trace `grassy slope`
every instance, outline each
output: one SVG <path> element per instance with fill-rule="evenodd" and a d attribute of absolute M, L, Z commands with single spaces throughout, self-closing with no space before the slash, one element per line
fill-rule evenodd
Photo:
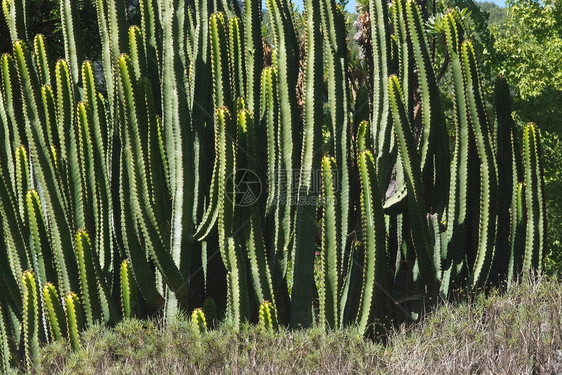
<path fill-rule="evenodd" d="M 558 281 L 545 280 L 525 283 L 503 295 L 493 292 L 486 296 L 479 296 L 470 304 L 445 305 L 428 316 L 422 323 L 392 331 L 387 347 L 363 340 L 351 329 L 323 335 L 316 329 L 292 332 L 284 330 L 274 334 L 260 331 L 257 327 L 244 327 L 238 335 L 226 327 L 198 336 L 184 320 L 165 330 L 160 329 L 156 323 L 134 320 L 123 322 L 111 330 L 99 327 L 93 328 L 83 336 L 82 351 L 71 354 L 63 344 L 53 344 L 43 349 L 40 372 L 51 374 L 58 373 L 112 374 L 133 373 L 144 374 L 187 373 L 191 374 L 236 373 L 310 373 L 331 374 L 354 373 L 429 373 L 452 374 L 475 373 L 513 374 L 534 373 L 562 373 L 562 284 Z"/>

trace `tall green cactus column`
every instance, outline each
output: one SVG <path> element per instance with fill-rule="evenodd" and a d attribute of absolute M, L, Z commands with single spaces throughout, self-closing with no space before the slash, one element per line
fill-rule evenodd
<path fill-rule="evenodd" d="M 27 39 L 27 27 L 26 8 L 27 0 L 2 0 L 2 8 L 6 22 L 9 28 L 10 34 L 12 40 L 22 39 L 23 40 Z"/>
<path fill-rule="evenodd" d="M 222 107 L 217 110 L 217 126 L 221 135 L 221 142 L 217 148 L 219 152 L 218 157 L 220 164 L 218 168 L 218 224 L 219 246 L 227 272 L 227 318 L 237 329 L 241 322 L 249 318 L 249 301 L 247 284 L 246 263 L 242 253 L 242 245 L 238 239 L 237 233 L 240 229 L 235 227 L 236 209 L 236 202 L 232 197 L 236 195 L 235 179 L 232 177 L 236 175 L 236 153 L 234 144 L 237 137 L 235 124 L 226 108 Z"/>
<path fill-rule="evenodd" d="M 183 222 L 185 218 L 183 217 L 184 179 L 182 136 L 179 111 L 179 78 L 176 74 L 175 64 L 176 54 L 180 53 L 174 40 L 175 18 L 174 20 L 175 5 L 173 0 L 165 0 L 160 5 L 160 12 L 163 36 L 162 63 L 162 120 L 165 144 L 170 171 L 170 190 L 172 201 L 172 211 L 170 241 L 170 248 L 173 261 L 177 267 L 181 258 L 183 233 L 184 227 Z M 171 294 L 166 301 L 167 316 L 172 319 L 177 312 L 177 302 Z"/>
<path fill-rule="evenodd" d="M 371 24 L 373 59 L 372 96 L 373 109 L 371 121 L 371 129 L 370 133 L 373 138 L 374 155 L 376 159 L 379 188 L 383 188 L 390 177 L 392 167 L 390 161 L 392 159 L 391 150 L 391 146 L 393 142 L 392 125 L 389 96 L 387 83 L 390 72 L 388 71 L 390 58 L 390 32 L 387 1 L 381 0 L 370 0 L 369 4 Z"/>
<path fill-rule="evenodd" d="M 295 327 L 299 326 L 308 327 L 312 322 L 312 312 L 313 289 L 309 287 L 314 284 L 314 268 L 315 238 L 318 231 L 317 222 L 317 202 L 320 189 L 318 175 L 321 164 L 322 136 L 322 107 L 321 96 L 323 73 L 321 61 L 323 54 L 320 29 L 320 7 L 318 2 L 307 0 L 305 4 L 306 16 L 306 68 L 305 75 L 304 122 L 299 186 L 295 216 L 294 263 L 294 273 L 292 293 L 291 325 Z"/>
<path fill-rule="evenodd" d="M 514 226 L 516 226 L 516 220 L 512 221 L 511 205 L 516 192 L 519 179 L 518 174 L 521 169 L 520 162 L 513 158 L 518 152 L 517 140 L 514 133 L 515 123 L 512 117 L 512 105 L 508 84 L 504 77 L 497 77 L 495 84 L 495 104 L 497 116 L 495 135 L 496 156 L 498 167 L 499 200 L 498 205 L 498 227 L 496 239 L 496 253 L 492 270 L 494 279 L 497 275 L 507 274 L 508 280 L 513 279 L 514 265 L 514 254 L 511 250 L 510 237 Z"/>
<path fill-rule="evenodd" d="M 295 63 L 299 58 L 298 45 L 292 18 L 286 16 L 290 13 L 287 1 L 277 0 L 266 0 L 267 8 L 271 19 L 276 48 L 274 65 L 276 69 L 279 111 L 279 119 L 278 140 L 279 154 L 276 183 L 280 188 L 275 210 L 274 238 L 273 243 L 275 254 L 274 280 L 277 288 L 283 289 L 289 261 L 294 208 L 291 204 L 295 194 L 293 190 L 293 171 L 298 168 L 298 147 L 299 141 L 297 137 L 301 128 L 301 122 L 298 117 L 295 89 L 298 81 L 298 67 Z"/>
<path fill-rule="evenodd" d="M 540 146 L 539 139 L 537 135 L 538 131 L 533 123 L 528 123 L 524 129 L 523 138 L 523 154 L 524 176 L 526 216 L 526 230 L 525 251 L 522 269 L 524 273 L 529 273 L 532 268 L 539 271 L 542 267 L 542 253 L 545 241 L 545 224 L 544 201 L 543 195 L 544 185 L 540 160 Z"/>
<path fill-rule="evenodd" d="M 403 94 L 397 76 L 391 76 L 388 82 L 396 141 L 405 172 L 408 197 L 408 214 L 410 222 L 413 246 L 415 250 L 423 283 L 428 287 L 429 296 L 436 298 L 436 287 L 440 276 L 439 271 L 436 267 L 436 263 L 440 266 L 439 262 L 433 260 L 433 247 L 427 221 L 423 186 L 421 176 L 421 171 L 418 152 L 415 146 L 411 125 L 404 104 Z"/>
<path fill-rule="evenodd" d="M 464 96 L 464 87 L 460 57 L 460 47 L 464 31 L 455 11 L 451 11 L 445 15 L 444 19 L 447 48 L 451 61 L 451 70 L 453 78 L 452 87 L 455 105 L 454 112 L 455 134 L 455 142 L 453 158 L 451 167 L 447 216 L 446 242 L 444 256 L 445 260 L 440 291 L 444 296 L 448 295 L 450 286 L 449 281 L 454 282 L 458 286 L 462 273 L 466 270 L 465 259 L 465 253 L 463 249 L 467 242 L 467 213 L 468 167 L 469 155 L 474 155 L 469 146 L 469 127 L 468 112 Z"/>
<path fill-rule="evenodd" d="M 322 202 L 323 208 L 322 223 L 321 276 L 320 287 L 318 291 L 320 308 L 319 317 L 320 324 L 325 327 L 337 328 L 340 322 L 339 320 L 341 307 L 340 298 L 340 287 L 342 260 L 340 255 L 338 246 L 340 243 L 341 230 L 338 224 L 338 214 L 334 180 L 337 172 L 337 167 L 333 158 L 329 157 L 324 157 L 322 161 Z"/>
<path fill-rule="evenodd" d="M 424 28 L 423 20 L 418 5 L 412 0 L 408 0 L 406 4 L 407 28 L 410 36 L 415 64 L 417 71 L 421 101 L 422 130 L 419 143 L 421 168 L 424 187 L 426 191 L 426 203 L 431 212 L 443 215 L 447 204 L 447 197 L 450 180 L 450 163 L 448 133 L 446 126 L 440 101 L 440 95 L 430 55 L 430 49 Z"/>
<path fill-rule="evenodd" d="M 364 252 L 361 298 L 357 314 L 356 323 L 362 332 L 372 332 L 371 324 L 380 322 L 385 310 L 383 292 L 386 288 L 385 275 L 387 267 L 386 262 L 386 241 L 384 217 L 382 206 L 382 197 L 378 186 L 375 162 L 373 155 L 368 149 L 358 154 L 358 166 L 361 182 L 361 194 L 360 199 L 362 232 Z"/>
<path fill-rule="evenodd" d="M 39 357 L 39 313 L 39 301 L 37 290 L 37 282 L 34 274 L 30 271 L 25 271 L 23 274 L 24 292 L 23 303 L 24 308 L 23 315 L 23 325 L 25 349 L 26 366 L 30 370 L 37 364 Z"/>
<path fill-rule="evenodd" d="M 72 79 L 76 86 L 74 89 L 80 91 L 79 86 L 81 79 L 80 69 L 83 58 L 81 51 L 80 43 L 79 39 L 80 35 L 80 28 L 75 26 L 75 20 L 77 20 L 76 13 L 76 9 L 77 3 L 70 0 L 60 0 L 60 11 L 62 19 L 62 26 L 64 41 L 65 59 L 69 62 Z"/>
<path fill-rule="evenodd" d="M 254 119 L 258 118 L 260 105 L 259 98 L 261 73 L 263 66 L 263 47 L 261 33 L 261 11 L 262 5 L 260 0 L 244 0 L 244 42 L 246 69 L 246 98 L 247 106 Z"/>
<path fill-rule="evenodd" d="M 497 198 L 498 194 L 497 177 L 497 167 L 495 155 L 492 149 L 492 143 L 490 130 L 483 102 L 478 70 L 473 46 L 470 41 L 465 41 L 461 48 L 467 104 L 469 111 L 471 128 L 474 135 L 478 157 L 480 161 L 480 206 L 478 224 L 478 246 L 470 279 L 473 287 L 479 286 L 485 283 L 487 279 L 495 249 L 495 239 L 497 216 Z"/>
<path fill-rule="evenodd" d="M 337 176 L 335 190 L 337 198 L 335 209 L 339 216 L 338 225 L 341 234 L 338 238 L 340 244 L 337 253 L 340 266 L 349 261 L 349 257 L 346 251 L 347 247 L 351 207 L 352 202 L 351 195 L 349 166 L 352 158 L 351 131 L 351 125 L 350 106 L 351 98 L 346 71 L 348 64 L 345 15 L 343 9 L 337 5 L 335 0 L 325 0 L 321 2 L 322 20 L 322 31 L 325 39 L 324 48 L 325 63 L 327 71 L 328 101 L 331 125 L 330 127 L 331 137 L 330 154 L 335 157 L 336 171 Z M 342 296 L 342 306 L 346 304 L 348 296 L 345 292 Z M 341 273 L 339 277 L 343 281 Z"/>

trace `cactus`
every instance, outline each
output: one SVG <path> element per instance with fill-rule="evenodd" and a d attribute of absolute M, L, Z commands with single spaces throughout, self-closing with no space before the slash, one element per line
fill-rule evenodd
<path fill-rule="evenodd" d="M 440 265 L 440 259 L 433 259 L 432 246 L 428 227 L 425 215 L 426 211 L 423 195 L 423 186 L 421 180 L 421 172 L 419 158 L 414 142 L 410 123 L 407 116 L 400 84 L 396 76 L 391 76 L 388 82 L 391 105 L 394 122 L 394 128 L 396 136 L 396 140 L 405 172 L 408 197 L 409 216 L 412 227 L 412 238 L 418 261 L 420 264 L 420 272 L 425 283 L 431 291 L 435 287 L 436 279 L 439 279 Z"/>
<path fill-rule="evenodd" d="M 3 373 L 7 373 L 10 368 L 9 362 L 10 360 L 10 349 L 8 343 L 8 334 L 4 320 L 4 314 L 0 307 L 0 354 L 1 368 Z"/>
<path fill-rule="evenodd" d="M 349 139 L 351 135 L 351 120 L 349 116 L 350 98 L 349 88 L 346 81 L 346 67 L 348 63 L 345 26 L 345 16 L 341 8 L 332 0 L 327 0 L 321 3 L 323 10 L 323 34 L 330 34 L 325 52 L 327 56 L 329 96 L 332 128 L 333 148 L 331 152 L 335 157 L 336 164 L 341 175 L 338 184 L 339 196 L 338 209 L 341 215 L 339 220 L 342 233 L 348 233 L 350 204 L 349 168 L 351 152 Z M 339 252 L 343 262 L 347 242 L 346 238 L 340 236 L 341 243 Z"/>
<path fill-rule="evenodd" d="M 136 286 L 133 277 L 131 267 L 129 262 L 126 258 L 122 263 L 120 268 L 121 294 L 121 299 L 122 313 L 124 318 L 129 318 L 133 317 L 136 312 L 136 305 L 137 297 Z"/>
<path fill-rule="evenodd" d="M 364 249 L 363 282 L 360 304 L 357 316 L 357 323 L 360 331 L 366 331 L 375 318 L 383 317 L 385 300 L 381 298 L 385 285 L 384 281 L 386 277 L 384 273 L 386 268 L 386 243 L 384 227 L 384 217 L 382 209 L 382 199 L 378 188 L 374 158 L 371 152 L 367 150 L 358 154 L 358 165 L 361 181 L 361 218 Z"/>
<path fill-rule="evenodd" d="M 462 277 L 462 273 L 465 268 L 464 255 L 461 244 L 467 240 L 467 193 L 469 186 L 468 170 L 469 154 L 474 150 L 469 150 L 469 132 L 468 116 L 464 94 L 464 87 L 459 52 L 459 39 L 462 38 L 463 29 L 455 12 L 449 12 L 444 19 L 445 30 L 448 52 L 451 59 L 451 69 L 453 77 L 453 90 L 455 101 L 455 128 L 456 134 L 453 158 L 451 167 L 447 216 L 446 240 L 445 249 L 442 255 L 445 260 L 443 270 L 442 283 L 440 291 L 444 296 L 448 295 L 451 280 L 456 281 Z"/>
<path fill-rule="evenodd" d="M 65 55 L 65 59 L 69 62 L 72 79 L 75 84 L 78 85 L 80 81 L 80 63 L 83 58 L 80 48 L 79 37 L 79 28 L 74 25 L 76 21 L 76 3 L 69 0 L 60 0 L 60 13 L 61 13 Z"/>
<path fill-rule="evenodd" d="M 34 275 L 31 271 L 25 271 L 23 274 L 24 291 L 23 302 L 24 309 L 23 314 L 23 325 L 26 365 L 30 371 L 38 361 L 39 355 L 39 306 L 37 290 L 37 282 Z"/>
<path fill-rule="evenodd" d="M 42 209 L 39 194 L 34 190 L 30 190 L 27 194 L 26 198 L 27 206 L 27 213 L 33 248 L 31 252 L 35 272 L 39 279 L 40 285 L 45 285 L 50 280 L 56 280 L 56 272 L 51 261 L 53 256 L 48 235 L 48 229 L 45 222 L 45 218 Z"/>
<path fill-rule="evenodd" d="M 280 189 L 277 193 L 274 226 L 274 238 L 273 243 L 275 254 L 274 278 L 278 285 L 286 275 L 289 259 L 289 249 L 292 229 L 291 220 L 293 213 L 293 208 L 291 204 L 293 197 L 293 170 L 297 163 L 293 161 L 296 157 L 294 150 L 298 150 L 298 141 L 295 136 L 299 127 L 297 117 L 297 101 L 293 90 L 297 86 L 298 74 L 297 69 L 292 68 L 298 59 L 297 43 L 294 26 L 291 17 L 285 17 L 289 12 L 287 2 L 276 0 L 267 0 L 266 5 L 271 19 L 274 32 L 275 43 L 277 46 L 274 66 L 276 69 L 278 101 L 279 105 L 278 146 L 277 184 Z"/>
<path fill-rule="evenodd" d="M 192 326 L 197 333 L 201 334 L 206 332 L 207 330 L 207 325 L 205 315 L 202 309 L 200 308 L 196 308 L 198 309 L 194 309 L 191 315 L 191 320 Z"/>
<path fill-rule="evenodd" d="M 278 121 L 278 116 L 277 89 L 276 83 L 277 79 L 275 70 L 272 66 L 263 69 L 261 77 L 261 98 L 260 102 L 261 106 L 260 111 L 262 133 L 265 132 L 267 159 L 267 172 L 268 192 L 265 212 L 268 214 L 272 212 L 277 200 L 278 188 L 277 180 L 278 164 L 278 147 L 277 143 Z M 263 140 L 264 137 L 258 137 L 258 142 Z"/>
<path fill-rule="evenodd" d="M 389 74 L 388 68 L 390 57 L 390 41 L 389 22 L 387 2 L 380 0 L 370 0 L 369 3 L 371 25 L 373 56 L 372 64 L 373 74 L 372 80 L 373 102 L 375 103 L 371 119 L 371 128 L 370 133 L 373 138 L 373 144 L 376 155 L 378 182 L 382 189 L 382 183 L 387 181 L 390 173 L 390 161 L 392 137 L 392 133 L 390 105 L 387 81 Z"/>
<path fill-rule="evenodd" d="M 445 126 L 440 100 L 440 95 L 430 57 L 428 44 L 423 27 L 423 21 L 418 7 L 414 1 L 408 0 L 406 4 L 407 26 L 409 32 L 415 62 L 418 73 L 421 101 L 421 110 L 423 129 L 419 144 L 421 168 L 423 175 L 424 185 L 428 191 L 429 201 L 434 212 L 442 213 L 446 204 L 445 199 L 449 182 L 449 162 L 447 130 Z"/>
<path fill-rule="evenodd" d="M 271 331 L 276 328 L 276 321 L 275 321 L 271 303 L 268 301 L 264 301 L 259 308 L 259 325 L 266 330 Z"/>
<path fill-rule="evenodd" d="M 471 284 L 475 286 L 480 285 L 487 279 L 490 265 L 494 254 L 495 246 L 494 240 L 496 231 L 497 177 L 497 168 L 495 156 L 492 149 L 490 131 L 484 107 L 475 56 L 473 47 L 470 41 L 465 41 L 462 45 L 462 60 L 464 72 L 467 102 L 471 127 L 475 138 L 477 151 L 480 162 L 480 211 L 478 236 L 479 240 L 477 254 L 471 274 Z"/>
<path fill-rule="evenodd" d="M 246 76 L 246 97 L 248 109 L 255 119 L 257 120 L 260 106 L 259 94 L 260 90 L 260 80 L 263 63 L 263 47 L 261 35 L 261 12 L 262 4 L 257 0 L 244 0 L 244 41 Z"/>
<path fill-rule="evenodd" d="M 44 85 L 51 85 L 51 75 L 45 42 L 45 37 L 41 34 L 37 34 L 34 39 L 34 55 L 36 62 L 37 69 L 39 74 L 41 83 Z"/>
<path fill-rule="evenodd" d="M 531 268 L 540 270 L 542 266 L 541 262 L 544 243 L 544 227 L 545 217 L 543 203 L 543 195 L 542 191 L 544 191 L 541 165 L 540 164 L 540 145 L 537 134 L 538 133 L 533 123 L 528 123 L 524 129 L 523 138 L 523 163 L 524 167 L 525 203 L 526 209 L 525 216 L 526 222 L 525 251 L 523 263 L 523 272 L 528 273 Z"/>
<path fill-rule="evenodd" d="M 322 274 L 321 283 L 322 287 L 319 290 L 320 317 L 319 318 L 322 325 L 326 324 L 330 327 L 334 328 L 338 327 L 339 320 L 340 300 L 339 302 L 341 271 L 341 257 L 338 250 L 339 236 L 340 231 L 337 226 L 338 220 L 334 182 L 334 171 L 338 169 L 333 159 L 329 157 L 324 157 L 322 164 L 322 193 L 323 208 L 322 231 L 321 268 Z"/>
<path fill-rule="evenodd" d="M 21 39 L 26 39 L 27 35 L 26 7 L 26 1 L 3 0 L 2 5 L 4 16 L 9 28 L 12 40 Z"/>
<path fill-rule="evenodd" d="M 306 69 L 304 75 L 305 84 L 304 111 L 304 120 L 300 175 L 294 226 L 295 230 L 294 247 L 294 282 L 292 290 L 291 326 L 301 325 L 305 327 L 311 324 L 313 318 L 310 316 L 312 300 L 311 289 L 306 286 L 313 285 L 313 262 L 315 238 L 309 234 L 317 231 L 317 206 L 316 202 L 319 191 L 319 181 L 313 173 L 320 170 L 321 159 L 318 150 L 321 146 L 321 135 L 320 130 L 315 124 L 321 123 L 322 113 L 320 96 L 322 79 L 322 72 L 321 65 L 317 62 L 322 60 L 322 52 L 320 28 L 320 8 L 318 4 L 309 0 L 306 4 Z"/>
<path fill-rule="evenodd" d="M 48 317 L 50 333 L 53 341 L 63 340 L 67 334 L 65 316 L 65 314 L 55 286 L 51 283 L 46 283 L 43 288 L 43 297 L 45 304 L 47 317 Z"/>
<path fill-rule="evenodd" d="M 76 294 L 71 292 L 66 295 L 64 300 L 65 304 L 66 321 L 68 337 L 72 350 L 76 351 L 80 349 L 80 331 L 83 327 L 81 307 L 79 300 Z"/>
<path fill-rule="evenodd" d="M 25 1 L 2 0 L 2 7 L 14 48 L 0 58 L 0 269 L 5 286 L 0 295 L 0 355 L 4 370 L 18 356 L 32 364 L 38 342 L 68 338 L 74 350 L 78 348 L 80 331 L 96 322 L 115 324 L 119 318 L 161 314 L 167 322 L 182 311 L 193 311 L 200 330 L 202 302 L 209 325 L 217 324 L 217 317 L 225 316 L 236 329 L 244 321 L 258 322 L 268 329 L 283 325 L 307 327 L 316 322 L 326 329 L 356 324 L 362 332 L 377 334 L 390 319 L 415 319 L 439 297 L 448 298 L 453 287 L 479 288 L 489 279 L 514 281 L 518 273 L 541 268 L 546 233 L 539 132 L 533 124 L 524 129 L 522 147 L 516 137 L 506 84 L 499 79 L 496 97 L 497 129 L 486 113 L 476 55 L 457 10 L 451 10 L 442 17 L 453 98 L 452 123 L 448 124 L 438 91 L 447 84 L 437 80 L 421 12 L 414 0 L 397 0 L 390 9 L 386 1 L 372 0 L 361 11 L 370 24 L 364 58 L 367 84 L 357 90 L 349 61 L 345 14 L 335 0 L 305 1 L 303 33 L 288 0 L 266 0 L 273 42 L 261 38 L 261 1 L 245 0 L 243 13 L 235 0 L 178 2 L 170 0 L 140 0 L 140 25 L 130 25 L 122 0 L 96 0 L 105 91 L 96 85 L 95 64 L 82 60 L 75 2 L 60 0 L 64 59 L 47 50 L 47 36 L 27 34 Z M 259 178 L 261 191 L 250 206 L 238 204 L 248 170 Z M 447 128 L 455 128 L 455 136 L 449 140 Z M 455 142 L 450 156 L 448 142 Z"/>
<path fill-rule="evenodd" d="M 101 321 L 101 304 L 99 300 L 98 285 L 96 274 L 94 267 L 94 258 L 92 252 L 92 248 L 89 236 L 85 230 L 79 230 L 76 236 L 76 251 L 78 263 L 80 279 L 81 300 L 84 308 L 85 315 L 87 326 L 92 326 L 95 321 Z"/>
<path fill-rule="evenodd" d="M 232 93 L 236 90 L 231 90 L 231 86 L 232 82 L 230 78 L 229 59 L 227 36 L 227 27 L 224 13 L 219 12 L 212 15 L 209 20 L 210 30 L 210 38 L 212 59 L 213 75 L 213 98 L 215 108 L 223 107 L 232 108 L 234 100 Z"/>

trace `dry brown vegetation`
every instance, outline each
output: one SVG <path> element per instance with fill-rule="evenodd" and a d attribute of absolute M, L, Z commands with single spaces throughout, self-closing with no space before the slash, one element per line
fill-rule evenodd
<path fill-rule="evenodd" d="M 61 344 L 53 344 L 43 349 L 39 372 L 46 373 L 123 374 L 160 374 L 171 373 L 194 374 L 276 374 L 280 373 L 357 374 L 474 374 L 557 374 L 562 373 L 562 288 L 559 280 L 541 278 L 537 281 L 527 281 L 504 294 L 494 290 L 487 295 L 478 295 L 469 303 L 447 304 L 430 314 L 421 323 L 393 330 L 386 346 L 363 339 L 352 329 L 323 334 L 320 329 L 296 331 L 265 332 L 254 326 L 246 326 L 237 334 L 226 326 L 199 336 L 185 319 L 163 330 L 154 322 L 132 320 L 123 322 L 112 329 L 97 327 L 84 333 L 81 351 L 73 353 Z"/>

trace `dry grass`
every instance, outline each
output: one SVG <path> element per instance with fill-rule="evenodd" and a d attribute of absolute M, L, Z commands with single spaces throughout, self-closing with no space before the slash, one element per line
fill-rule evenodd
<path fill-rule="evenodd" d="M 229 373 L 236 374 L 348 374 L 387 374 L 474 374 L 523 374 L 527 373 L 562 374 L 562 289 L 559 281 L 543 279 L 524 283 L 506 294 L 491 293 L 486 297 L 480 294 L 473 302 L 455 305 L 447 304 L 430 314 L 422 323 L 397 329 L 391 333 L 386 346 L 364 340 L 352 329 L 323 334 L 317 329 L 298 331 L 282 330 L 276 333 L 267 333 L 254 326 L 245 326 L 238 334 L 225 326 L 199 337 L 184 320 L 165 329 L 152 322 L 130 320 L 122 323 L 113 329 L 93 328 L 84 335 L 81 352 L 72 353 L 62 344 L 53 344 L 43 349 L 39 372 L 50 374 L 58 373 L 71 374 L 215 374 Z"/>
<path fill-rule="evenodd" d="M 493 290 L 488 296 L 480 295 L 471 303 L 466 303 L 455 306 L 448 304 L 434 312 L 423 322 L 415 326 L 408 332 L 403 329 L 394 333 L 389 343 L 392 351 L 385 363 L 385 372 L 392 373 L 489 374 L 562 374 L 562 287 L 559 281 L 542 279 L 538 281 L 528 281 L 502 295 Z"/>

